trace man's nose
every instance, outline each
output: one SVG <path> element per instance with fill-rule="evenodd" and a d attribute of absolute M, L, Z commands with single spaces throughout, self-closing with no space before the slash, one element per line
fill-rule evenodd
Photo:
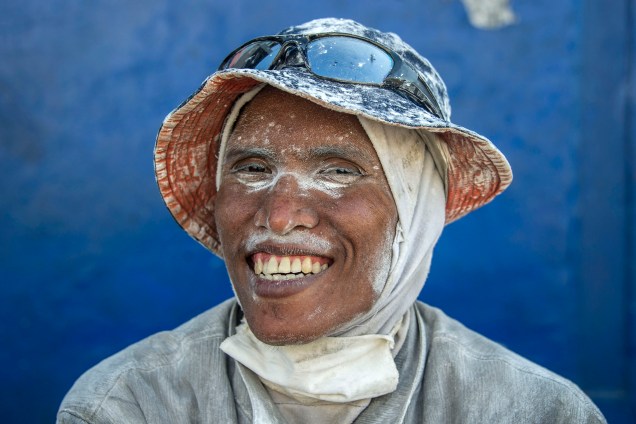
<path fill-rule="evenodd" d="M 317 212 L 313 206 L 315 200 L 309 196 L 306 190 L 301 190 L 300 184 L 294 176 L 282 176 L 265 196 L 262 205 L 257 212 L 255 216 L 255 222 L 257 226 L 263 227 L 267 228 L 275 234 L 284 235 L 298 228 L 313 228 L 318 224 L 319 220 Z"/>

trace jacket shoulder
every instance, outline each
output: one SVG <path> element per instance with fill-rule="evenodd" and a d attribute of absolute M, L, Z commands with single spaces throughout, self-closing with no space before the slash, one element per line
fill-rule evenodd
<path fill-rule="evenodd" d="M 563 423 L 606 423 L 603 415 L 583 391 L 572 382 L 522 357 L 493 341 L 467 328 L 438 309 L 418 302 L 417 307 L 425 323 L 427 352 L 424 381 L 424 392 L 429 405 L 437 405 L 457 413 L 467 422 L 540 422 Z"/>
<path fill-rule="evenodd" d="M 137 405 L 145 400 L 139 396 L 165 396 L 167 391 L 175 390 L 169 381 L 177 381 L 190 378 L 200 361 L 218 362 L 217 369 L 225 358 L 218 346 L 227 336 L 231 314 L 236 302 L 230 299 L 194 318 L 173 330 L 157 333 L 129 346 L 116 354 L 104 360 L 87 371 L 77 380 L 63 400 L 58 412 L 58 423 L 85 423 L 118 421 L 125 418 L 125 422 L 137 422 L 134 416 L 139 415 L 139 422 L 145 422 L 144 411 Z"/>

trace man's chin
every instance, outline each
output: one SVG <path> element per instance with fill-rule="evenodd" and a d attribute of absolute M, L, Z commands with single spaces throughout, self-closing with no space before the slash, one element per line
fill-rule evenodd
<path fill-rule="evenodd" d="M 263 343 L 274 346 L 293 345 L 297 345 L 309 343 L 318 339 L 326 335 L 326 332 L 317 332 L 312 334 L 308 334 L 305 332 L 295 332 L 288 329 L 284 331 L 264 331 L 257 326 L 253 329 L 251 325 L 250 328 L 255 336 Z"/>
<path fill-rule="evenodd" d="M 273 346 L 288 345 L 306 344 L 333 333 L 334 329 L 342 325 L 342 323 L 333 323 L 325 320 L 325 314 L 313 314 L 306 312 L 312 308 L 303 308 L 302 311 L 294 310 L 285 310 L 285 305 L 276 305 L 279 306 L 269 310 L 249 311 L 253 313 L 246 313 L 245 317 L 252 333 L 262 342 Z"/>

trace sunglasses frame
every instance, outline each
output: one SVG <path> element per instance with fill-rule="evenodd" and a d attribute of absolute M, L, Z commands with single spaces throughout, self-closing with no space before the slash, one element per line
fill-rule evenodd
<path fill-rule="evenodd" d="M 251 44 L 261 41 L 272 41 L 280 44 L 280 49 L 266 70 L 277 70 L 289 67 L 303 67 L 319 78 L 338 82 L 374 86 L 386 88 L 403 95 L 425 108 L 428 112 L 445 121 L 444 115 L 431 89 L 414 66 L 404 59 L 397 53 L 385 46 L 369 38 L 347 33 L 328 32 L 324 33 L 301 35 L 302 34 L 262 36 L 255 38 L 234 49 L 221 63 L 217 71 L 229 69 L 241 69 L 229 65 L 239 51 Z M 312 70 L 307 58 L 307 46 L 313 41 L 329 37 L 342 37 L 364 41 L 382 50 L 393 59 L 393 66 L 391 70 L 381 83 L 374 83 L 353 81 L 324 76 L 316 73 Z M 292 54 L 291 45 L 301 54 Z"/>

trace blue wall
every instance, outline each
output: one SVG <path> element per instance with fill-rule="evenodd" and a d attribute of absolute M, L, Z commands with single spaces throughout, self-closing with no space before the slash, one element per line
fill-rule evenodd
<path fill-rule="evenodd" d="M 436 252 L 432 271 L 421 297 L 493 339 L 576 382 L 593 397 L 612 422 L 633 422 L 636 337 L 635 169 L 634 10 L 631 0 L 512 1 L 517 20 L 513 25 L 489 31 L 473 27 L 460 0 L 345 1 L 306 2 L 237 0 L 230 1 L 10 0 L 0 4 L 0 323 L 0 408 L 4 422 L 51 422 L 61 398 L 78 376 L 96 362 L 147 335 L 173 327 L 232 295 L 223 264 L 186 236 L 170 218 L 155 187 L 152 166 L 154 136 L 163 117 L 194 90 L 229 50 L 251 37 L 277 31 L 289 25 L 324 16 L 350 17 L 379 29 L 395 31 L 433 62 L 445 79 L 450 91 L 455 121 L 488 136 L 507 154 L 516 175 L 512 187 L 492 204 L 447 227 Z"/>

